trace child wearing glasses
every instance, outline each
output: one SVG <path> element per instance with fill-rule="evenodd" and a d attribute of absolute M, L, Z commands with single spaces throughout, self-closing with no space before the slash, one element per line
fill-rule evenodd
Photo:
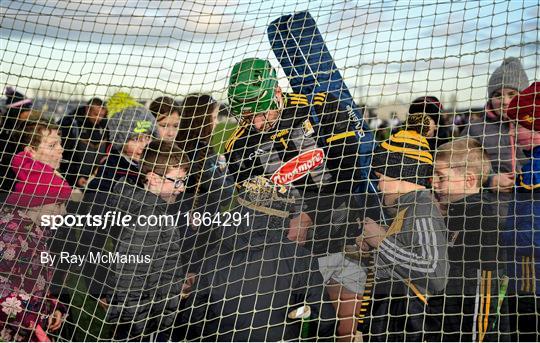
<path fill-rule="evenodd" d="M 128 263 L 111 263 L 112 276 L 109 280 L 114 291 L 107 319 L 118 324 L 114 339 L 123 340 L 153 340 L 162 336 L 152 336 L 158 333 L 163 333 L 173 326 L 176 313 L 180 304 L 182 293 L 189 292 L 186 268 L 190 254 L 184 251 L 187 245 L 181 232 L 173 222 L 162 220 L 168 215 L 175 215 L 172 204 L 176 201 L 178 195 L 184 192 L 189 160 L 185 153 L 172 142 L 158 140 L 150 143 L 142 153 L 140 163 L 140 177 L 136 183 L 125 177 L 113 187 L 114 196 L 110 198 L 107 205 L 111 208 L 131 216 L 129 222 L 122 226 L 116 251 L 117 256 L 127 258 Z M 151 218 L 158 219 L 153 225 Z"/>

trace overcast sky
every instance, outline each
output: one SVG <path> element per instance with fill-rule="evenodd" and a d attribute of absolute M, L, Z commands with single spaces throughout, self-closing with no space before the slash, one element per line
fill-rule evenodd
<path fill-rule="evenodd" d="M 312 0 L 216 1 L 163 1 L 123 0 L 21 1 L 1 0 L 0 5 L 0 85 L 15 85 L 31 96 L 42 81 L 54 82 L 57 89 L 63 84 L 79 85 L 72 99 L 89 98 L 95 95 L 104 97 L 119 89 L 130 91 L 135 95 L 149 98 L 165 94 L 181 97 L 189 92 L 204 91 L 210 92 L 222 99 L 232 65 L 243 58 L 253 56 L 268 58 L 277 66 L 265 33 L 267 25 L 281 15 L 308 9 L 316 20 L 330 50 L 355 97 L 370 104 L 406 102 L 419 95 L 431 94 L 447 100 L 456 93 L 460 106 L 484 104 L 489 74 L 508 56 L 520 56 L 530 80 L 539 79 L 540 70 L 540 8 L 537 1 L 410 1 L 316 1 Z"/>

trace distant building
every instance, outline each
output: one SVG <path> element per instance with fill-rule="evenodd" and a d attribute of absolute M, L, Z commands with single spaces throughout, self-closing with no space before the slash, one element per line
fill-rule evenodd
<path fill-rule="evenodd" d="M 401 121 L 405 120 L 408 113 L 409 105 L 407 104 L 401 104 L 381 104 L 376 107 L 377 118 L 385 120 L 392 120 L 397 118 Z"/>

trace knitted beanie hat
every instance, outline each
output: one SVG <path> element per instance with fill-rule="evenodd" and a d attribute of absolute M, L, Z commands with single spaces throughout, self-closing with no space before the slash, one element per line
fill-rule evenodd
<path fill-rule="evenodd" d="M 439 99 L 434 96 L 423 96 L 415 99 L 411 104 L 409 108 L 409 114 L 421 113 L 432 114 L 439 114 L 443 111 L 443 107 Z"/>
<path fill-rule="evenodd" d="M 488 97 L 491 98 L 495 92 L 503 88 L 510 88 L 519 91 L 521 91 L 529 85 L 529 81 L 527 76 L 519 59 L 514 57 L 510 57 L 505 59 L 501 65 L 494 71 L 489 80 L 488 85 Z"/>
<path fill-rule="evenodd" d="M 110 133 L 110 138 L 116 151 L 122 151 L 123 146 L 130 139 L 141 134 L 147 134 L 151 136 L 157 137 L 157 132 L 155 123 L 155 119 L 151 112 L 129 95 L 125 93 L 117 93 L 111 97 L 107 103 L 108 114 L 107 127 Z"/>
<path fill-rule="evenodd" d="M 372 170 L 387 176 L 427 187 L 431 184 L 431 180 L 433 169 L 433 157 L 430 151 L 430 147 L 428 142 L 424 135 L 429 131 L 429 118 L 424 114 L 418 113 L 410 116 L 404 129 L 399 131 L 387 140 L 376 147 L 372 160 Z"/>
<path fill-rule="evenodd" d="M 540 131 L 540 82 L 535 82 L 526 88 L 511 100 L 507 113 L 508 118 L 512 120 L 517 120 L 520 125 L 530 130 Z"/>
<path fill-rule="evenodd" d="M 438 126 L 439 124 L 439 118 L 441 113 L 444 109 L 441 103 L 437 97 L 433 96 L 423 96 L 415 99 L 411 104 L 409 108 L 409 114 L 424 113 L 431 117 Z"/>

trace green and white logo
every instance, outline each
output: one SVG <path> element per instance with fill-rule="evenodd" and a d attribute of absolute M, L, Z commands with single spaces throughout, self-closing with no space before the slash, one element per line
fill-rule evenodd
<path fill-rule="evenodd" d="M 138 134 L 146 133 L 151 131 L 152 123 L 149 121 L 143 120 L 145 121 L 138 121 L 136 122 L 136 126 L 134 129 L 134 133 L 140 133 Z"/>

